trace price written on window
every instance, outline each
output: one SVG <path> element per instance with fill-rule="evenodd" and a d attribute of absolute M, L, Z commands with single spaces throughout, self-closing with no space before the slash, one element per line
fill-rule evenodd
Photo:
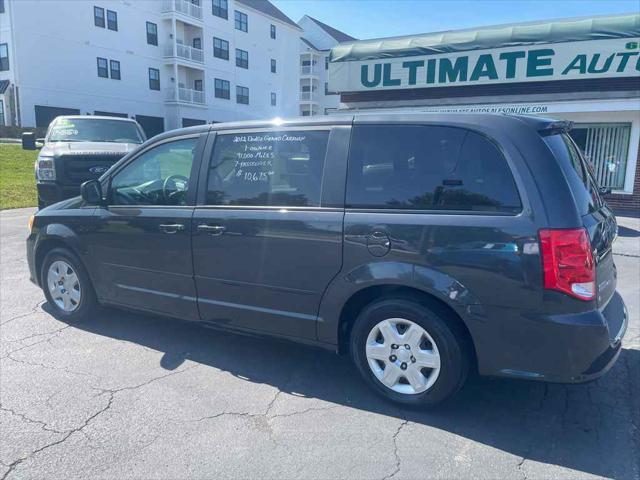
<path fill-rule="evenodd" d="M 234 167 L 236 180 L 250 182 L 270 182 L 270 178 L 274 175 L 273 162 L 275 157 L 274 144 L 288 142 L 303 142 L 307 136 L 301 135 L 295 135 L 279 134 L 275 135 L 267 134 L 259 135 L 238 135 L 233 137 L 233 143 L 242 147 L 236 151 L 235 163 Z"/>

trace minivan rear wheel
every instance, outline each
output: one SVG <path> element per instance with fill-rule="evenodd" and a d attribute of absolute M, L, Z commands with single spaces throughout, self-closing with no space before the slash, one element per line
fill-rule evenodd
<path fill-rule="evenodd" d="M 405 405 L 423 407 L 436 405 L 451 396 L 464 384 L 469 368 L 469 359 L 462 340 L 457 337 L 453 321 L 443 312 L 413 300 L 401 298 L 388 298 L 371 303 L 362 310 L 353 327 L 351 338 L 351 351 L 353 359 L 366 382 L 376 391 L 386 398 Z"/>

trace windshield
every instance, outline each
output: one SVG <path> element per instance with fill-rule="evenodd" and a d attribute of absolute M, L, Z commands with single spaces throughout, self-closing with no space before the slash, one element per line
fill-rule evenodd
<path fill-rule="evenodd" d="M 136 124 L 128 121 L 88 118 L 59 118 L 52 126 L 49 134 L 48 141 L 53 142 L 61 141 L 68 142 L 105 142 L 128 143 L 142 143 L 144 140 Z"/>

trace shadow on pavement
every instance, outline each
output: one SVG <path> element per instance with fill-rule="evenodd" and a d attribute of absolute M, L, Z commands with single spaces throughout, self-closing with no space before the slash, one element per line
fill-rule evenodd
<path fill-rule="evenodd" d="M 632 237 L 630 238 L 640 237 L 640 231 L 627 227 L 622 226 L 618 226 L 618 235 L 621 237 Z"/>
<path fill-rule="evenodd" d="M 628 478 L 633 472 L 632 459 L 634 447 L 620 448 L 628 437 L 621 437 L 621 427 L 628 436 L 631 420 L 624 415 L 635 415 L 620 409 L 620 397 L 631 402 L 638 402 L 631 396 L 630 377 L 638 373 L 629 369 L 640 364 L 640 351 L 624 349 L 617 364 L 603 379 L 589 385 L 562 385 L 472 376 L 459 394 L 444 405 L 429 411 L 404 410 L 380 399 L 364 385 L 349 358 L 320 350 L 270 339 L 245 336 L 204 328 L 198 324 L 102 308 L 93 320 L 72 326 L 97 334 L 134 343 L 163 352 L 160 364 L 164 369 L 173 370 L 188 360 L 228 372 L 248 382 L 272 385 L 282 391 L 304 397 L 316 398 L 333 403 L 402 419 L 445 431 L 526 459 L 560 466 L 595 475 L 613 478 Z"/>

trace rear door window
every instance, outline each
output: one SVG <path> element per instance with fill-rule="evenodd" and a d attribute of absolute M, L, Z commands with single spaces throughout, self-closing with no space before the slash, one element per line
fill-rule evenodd
<path fill-rule="evenodd" d="M 362 125 L 354 128 L 349 160 L 346 202 L 348 208 L 417 210 L 437 210 L 518 213 L 521 209 L 521 203 L 513 177 L 505 159 L 493 143 L 481 135 L 459 128 L 435 126 L 377 125 Z"/>
<path fill-rule="evenodd" d="M 328 130 L 306 130 L 302 131 L 272 131 L 245 133 L 217 134 L 209 171 L 206 201 L 207 205 L 280 206 L 320 206 L 322 178 L 329 134 Z"/>

